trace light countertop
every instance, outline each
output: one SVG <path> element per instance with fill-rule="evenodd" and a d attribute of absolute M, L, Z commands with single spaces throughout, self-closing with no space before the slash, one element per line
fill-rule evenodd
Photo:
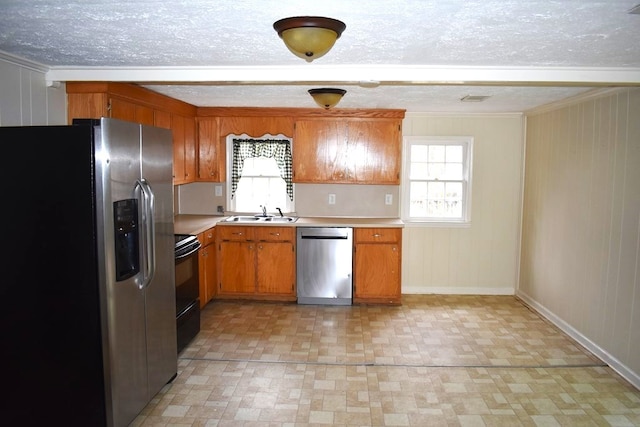
<path fill-rule="evenodd" d="M 231 223 L 221 222 L 229 216 L 203 215 L 191 215 L 181 214 L 174 217 L 174 232 L 177 234 L 197 234 L 217 225 L 226 226 L 230 225 L 255 226 L 320 227 L 371 227 L 376 228 L 399 227 L 403 227 L 404 223 L 399 218 L 395 218 L 339 217 L 299 217 L 297 221 L 293 223 L 267 223 L 263 222 L 255 223 Z"/>

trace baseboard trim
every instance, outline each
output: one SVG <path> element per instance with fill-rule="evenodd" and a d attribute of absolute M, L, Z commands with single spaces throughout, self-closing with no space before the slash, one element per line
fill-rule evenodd
<path fill-rule="evenodd" d="M 516 291 L 515 296 L 520 299 L 529 306 L 587 349 L 606 363 L 615 371 L 638 389 L 640 390 L 640 376 L 631 370 L 617 359 L 556 315 L 545 307 L 537 302 L 528 295 L 521 291 Z"/>
<path fill-rule="evenodd" d="M 515 295 L 515 289 L 502 287 L 498 288 L 468 287 L 428 287 L 406 286 L 402 286 L 402 294 L 421 294 L 464 295 Z"/>

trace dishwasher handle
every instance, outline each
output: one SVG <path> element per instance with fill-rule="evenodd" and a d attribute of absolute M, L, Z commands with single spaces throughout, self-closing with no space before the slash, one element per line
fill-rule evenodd
<path fill-rule="evenodd" d="M 325 239 L 336 240 L 345 240 L 350 239 L 351 235 L 351 228 L 337 227 L 322 227 L 318 228 L 298 228 L 298 237 L 302 239 L 327 240 Z"/>

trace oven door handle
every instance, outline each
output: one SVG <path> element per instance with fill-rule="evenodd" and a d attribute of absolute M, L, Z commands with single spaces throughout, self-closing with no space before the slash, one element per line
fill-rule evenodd
<path fill-rule="evenodd" d="M 177 260 L 185 258 L 193 254 L 198 251 L 201 247 L 201 245 L 198 241 L 198 244 L 193 246 L 193 248 L 187 252 L 183 254 L 179 255 L 176 255 L 175 258 Z"/>

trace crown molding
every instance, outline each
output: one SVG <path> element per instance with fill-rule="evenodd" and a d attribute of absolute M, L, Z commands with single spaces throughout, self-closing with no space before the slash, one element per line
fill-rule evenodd
<path fill-rule="evenodd" d="M 3 51 L 0 51 L 0 59 L 5 61 L 28 69 L 46 74 L 50 69 L 49 67 L 37 62 L 31 61 L 27 59 L 13 55 Z"/>

